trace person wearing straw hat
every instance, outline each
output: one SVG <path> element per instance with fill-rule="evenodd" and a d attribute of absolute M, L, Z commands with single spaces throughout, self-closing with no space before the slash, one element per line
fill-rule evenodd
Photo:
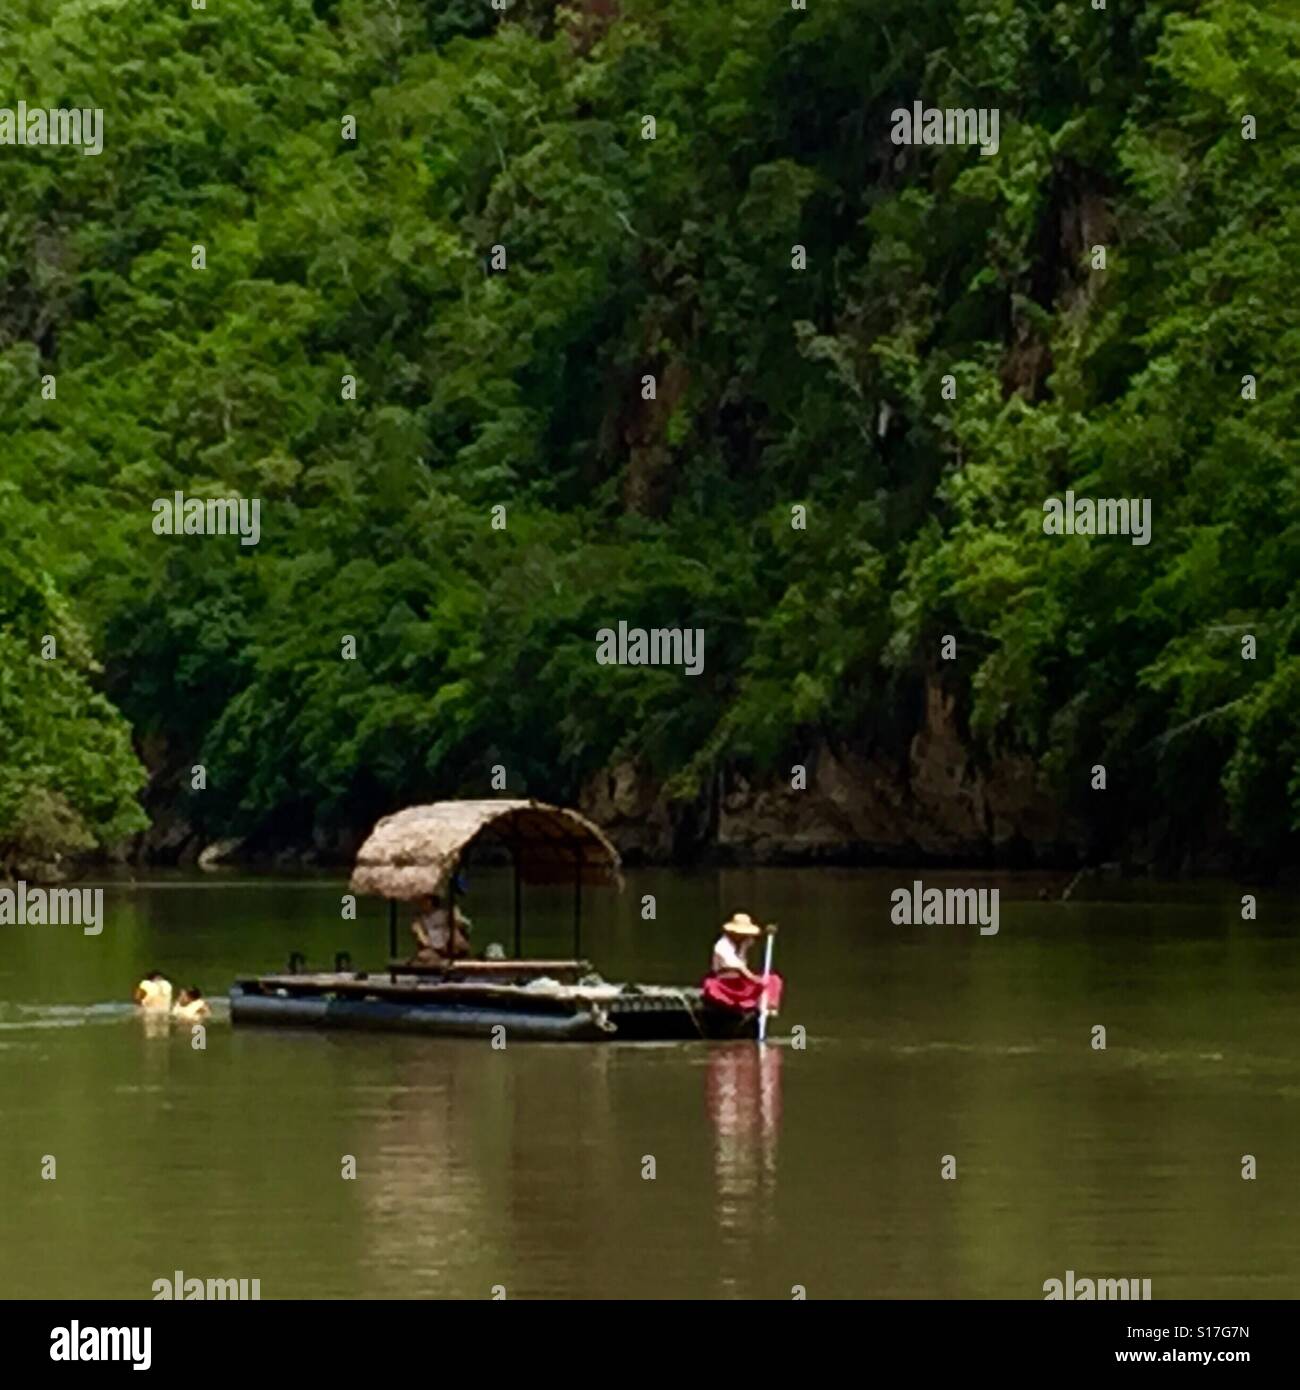
<path fill-rule="evenodd" d="M 782 981 L 775 973 L 767 977 L 750 970 L 745 955 L 754 941 L 763 934 L 763 928 L 754 922 L 747 913 L 740 912 L 723 924 L 721 934 L 713 946 L 711 972 L 701 986 L 706 999 L 723 1007 L 744 1011 L 757 1009 L 762 1002 L 766 989 L 769 1009 L 774 1013 L 779 1003 Z"/>
<path fill-rule="evenodd" d="M 761 928 L 744 912 L 736 914 L 722 926 L 722 932 L 712 949 L 712 974 L 721 977 L 736 977 L 753 982 L 761 982 L 761 977 L 749 969 L 745 955 L 754 939 L 761 935 Z"/>

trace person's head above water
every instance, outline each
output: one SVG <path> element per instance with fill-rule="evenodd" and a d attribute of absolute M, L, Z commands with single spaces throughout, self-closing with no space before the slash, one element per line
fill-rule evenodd
<path fill-rule="evenodd" d="M 183 1005 L 201 1000 L 203 998 L 201 990 L 195 985 L 191 985 L 182 989 L 179 996 L 179 1003 Z"/>

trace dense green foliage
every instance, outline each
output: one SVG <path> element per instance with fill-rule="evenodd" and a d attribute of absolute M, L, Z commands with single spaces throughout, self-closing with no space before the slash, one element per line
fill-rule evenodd
<path fill-rule="evenodd" d="M 4 736 L 0 767 L 0 871 L 57 873 L 60 858 L 105 848 L 148 824 L 134 797 L 146 778 L 131 749 L 129 729 L 122 717 L 91 683 L 97 670 L 85 632 L 70 615 L 46 568 L 16 540 L 21 504 L 12 485 L 0 482 L 0 533 L 8 542 L 0 551 L 0 728 Z"/>
<path fill-rule="evenodd" d="M 632 756 L 687 798 L 719 764 L 770 770 L 817 739 L 904 746 L 927 678 L 955 689 L 975 747 L 1036 755 L 1105 847 L 1140 832 L 1177 857 L 1220 821 L 1242 849 L 1277 861 L 1300 830 L 1300 471 L 1297 467 L 1300 267 L 1300 21 L 1286 0 L 1137 1 L 1096 11 L 1084 0 L 811 0 L 803 13 L 780 0 L 519 0 L 502 19 L 482 0 L 174 0 L 9 0 L 0 29 L 0 101 L 105 107 L 105 153 L 0 147 L 0 420 L 7 480 L 0 571 L 0 822 L 35 784 L 69 799 L 98 836 L 126 828 L 138 778 L 83 667 L 58 690 L 68 716 L 56 761 L 30 653 L 42 626 L 14 618 L 13 590 L 77 612 L 105 669 L 103 686 L 163 789 L 209 834 L 267 828 L 283 839 L 360 824 L 407 798 L 487 792 L 490 765 L 506 764 L 512 788 L 569 799 L 588 773 Z M 595 664 L 595 630 L 618 621 L 706 629 L 705 674 Z M 891 145 L 890 110 L 916 101 L 1001 110 L 1000 152 Z M 262 541 L 154 536 L 150 503 L 174 492 L 262 499 Z M 1042 502 L 1064 490 L 1152 500 L 1152 540 L 1043 536 Z M 1112 770 L 1104 813 L 1086 789 L 1095 762 Z M 208 767 L 208 790 L 189 793 L 190 763 Z M 45 562 L 15 560 L 21 530 Z M 939 660 L 942 634 L 958 636 L 957 662 Z"/>

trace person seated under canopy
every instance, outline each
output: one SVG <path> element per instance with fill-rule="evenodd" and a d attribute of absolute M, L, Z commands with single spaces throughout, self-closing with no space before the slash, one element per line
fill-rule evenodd
<path fill-rule="evenodd" d="M 455 936 L 452 942 L 450 917 L 442 897 L 435 894 L 421 900 L 421 910 L 412 921 L 411 932 L 417 943 L 416 963 L 441 963 L 451 956 L 462 957 L 470 951 L 468 936 L 473 923 L 455 907 Z"/>
<path fill-rule="evenodd" d="M 756 1010 L 761 1006 L 765 992 L 769 1012 L 778 1012 L 783 984 L 781 977 L 774 972 L 765 977 L 751 970 L 746 959 L 748 949 L 764 930 L 745 913 L 737 913 L 723 925 L 721 934 L 713 947 L 711 972 L 703 981 L 702 990 L 706 1000 L 722 1007 L 740 1011 Z"/>

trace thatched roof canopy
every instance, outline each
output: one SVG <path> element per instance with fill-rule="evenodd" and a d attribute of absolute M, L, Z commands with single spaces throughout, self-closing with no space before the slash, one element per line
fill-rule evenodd
<path fill-rule="evenodd" d="M 592 823 L 575 812 L 530 800 L 488 800 L 480 801 L 447 801 L 409 808 L 381 819 L 360 849 L 351 881 L 352 891 L 410 901 L 428 894 L 445 894 L 451 872 L 466 850 L 481 837 L 503 844 L 514 852 L 523 881 L 530 883 L 572 883 L 580 872 L 583 885 L 622 884 L 619 855 L 605 835 Z"/>

